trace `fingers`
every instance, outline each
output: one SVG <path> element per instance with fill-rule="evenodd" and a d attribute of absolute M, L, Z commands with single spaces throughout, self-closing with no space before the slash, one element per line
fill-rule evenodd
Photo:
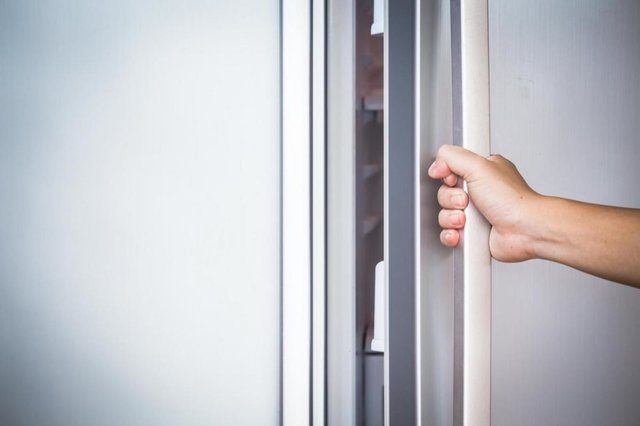
<path fill-rule="evenodd" d="M 469 198 L 466 192 L 460 188 L 456 188 L 450 187 L 445 184 L 439 188 L 437 196 L 438 202 L 442 209 L 439 213 L 438 218 L 439 225 L 444 228 L 440 236 L 441 243 L 448 247 L 454 247 L 458 245 L 460 237 L 458 230 L 464 228 L 466 221 L 466 216 L 463 210 L 468 206 Z"/>
<path fill-rule="evenodd" d="M 460 188 L 451 188 L 443 184 L 439 189 L 437 195 L 437 199 L 439 204 L 442 208 L 449 209 L 457 209 L 461 210 L 466 208 L 468 206 L 469 200 L 468 196 L 466 192 Z"/>
<path fill-rule="evenodd" d="M 458 245 L 460 238 L 460 233 L 456 230 L 449 229 L 441 231 L 440 238 L 442 244 L 448 247 L 454 247 Z"/>
<path fill-rule="evenodd" d="M 455 247 L 459 244 L 460 238 L 459 230 L 465 227 L 466 216 L 463 210 L 469 205 L 469 198 L 467 193 L 460 188 L 455 187 L 459 176 L 468 182 L 472 177 L 473 173 L 485 165 L 486 159 L 468 150 L 450 145 L 443 145 L 439 150 L 435 160 L 428 170 L 428 175 L 434 179 L 442 179 L 444 184 L 439 188 L 437 196 L 438 202 L 442 208 L 438 216 L 439 225 L 443 228 L 440 237 L 442 244 L 448 247 Z"/>
<path fill-rule="evenodd" d="M 444 209 L 439 212 L 438 221 L 441 227 L 445 229 L 460 229 L 464 227 L 466 221 L 466 217 L 464 212 L 460 210 L 450 210 Z"/>
<path fill-rule="evenodd" d="M 436 160 L 433 162 L 428 170 L 428 174 L 431 178 L 436 179 L 443 179 L 453 174 L 452 170 L 449 167 L 444 161 L 440 160 L 436 156 Z"/>
<path fill-rule="evenodd" d="M 458 178 L 457 177 L 455 174 L 451 174 L 442 179 L 443 183 L 450 187 L 455 187 L 457 183 Z"/>
<path fill-rule="evenodd" d="M 468 181 L 473 172 L 479 167 L 483 166 L 486 160 L 482 157 L 470 151 L 463 148 L 451 145 L 443 145 L 440 148 L 433 164 L 429 168 L 428 173 L 431 178 L 438 179 L 443 179 L 448 178 L 451 174 L 457 175 Z"/>

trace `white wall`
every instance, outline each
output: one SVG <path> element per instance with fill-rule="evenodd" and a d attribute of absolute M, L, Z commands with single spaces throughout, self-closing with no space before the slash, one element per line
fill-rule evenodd
<path fill-rule="evenodd" d="M 267 425 L 278 423 L 279 343 L 279 11 L 278 0 L 212 1 L 12 1 L 0 2 L 0 424 L 21 425 Z"/>

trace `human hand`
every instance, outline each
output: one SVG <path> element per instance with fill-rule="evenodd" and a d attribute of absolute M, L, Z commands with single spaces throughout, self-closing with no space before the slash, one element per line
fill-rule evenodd
<path fill-rule="evenodd" d="M 532 239 L 532 220 L 535 216 L 535 208 L 541 196 L 529 187 L 514 165 L 508 160 L 498 155 L 485 158 L 463 148 L 444 144 L 439 150 L 436 159 L 429 169 L 428 174 L 432 179 L 442 179 L 443 183 L 438 192 L 437 199 L 442 208 L 438 217 L 439 223 L 443 230 L 440 237 L 442 244 L 453 248 L 458 245 L 460 238 L 459 230 L 465 227 L 466 217 L 464 211 L 469 202 L 469 196 L 476 207 L 492 226 L 489 241 L 491 254 L 497 260 L 511 262 L 527 260 L 534 257 Z M 462 188 L 456 187 L 459 178 L 466 180 L 468 195 Z"/>

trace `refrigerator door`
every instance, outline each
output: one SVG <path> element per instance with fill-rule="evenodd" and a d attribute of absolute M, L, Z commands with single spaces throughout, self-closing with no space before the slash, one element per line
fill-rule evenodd
<path fill-rule="evenodd" d="M 640 3 L 636 1 L 611 1 L 587 0 L 576 2 L 509 0 L 492 0 L 489 5 L 490 41 L 492 151 L 512 159 L 534 189 L 542 193 L 597 203 L 640 208 L 640 119 Z M 637 364 L 640 354 L 640 290 L 608 282 L 551 262 L 531 261 L 519 264 L 493 263 L 492 380 L 492 421 L 494 425 L 640 425 L 640 369 Z"/>
<path fill-rule="evenodd" d="M 638 111 L 640 107 L 640 8 L 636 2 L 537 2 L 496 0 L 481 2 L 423 0 L 416 3 L 415 54 L 415 104 L 413 112 L 415 119 L 415 158 L 394 132 L 399 107 L 391 103 L 394 98 L 393 76 L 400 66 L 389 63 L 389 156 L 405 148 L 404 168 L 414 168 L 414 180 L 406 179 L 415 191 L 415 203 L 408 196 L 402 206 L 389 202 L 390 217 L 408 206 L 415 208 L 415 265 L 407 261 L 402 278 L 394 270 L 394 253 L 400 253 L 392 243 L 403 233 L 389 232 L 389 384 L 394 384 L 394 329 L 406 318 L 394 304 L 394 295 L 407 280 L 414 280 L 415 305 L 404 302 L 415 318 L 415 375 L 416 421 L 424 425 L 477 424 L 511 425 L 566 424 L 572 425 L 639 424 L 640 370 L 633 365 L 640 355 L 640 292 L 550 262 L 534 261 L 517 264 L 489 263 L 486 223 L 470 208 L 462 247 L 453 251 L 441 247 L 438 236 L 436 193 L 440 183 L 430 181 L 425 173 L 441 144 L 457 143 L 482 154 L 500 153 L 513 161 L 534 189 L 542 193 L 593 202 L 638 208 L 640 204 L 640 172 L 637 166 L 640 155 Z M 391 180 L 404 172 L 390 160 L 390 192 L 405 187 Z M 389 417 L 394 419 L 394 387 L 390 387 Z M 389 44 L 393 42 L 394 17 L 389 9 Z"/>
<path fill-rule="evenodd" d="M 280 294 L 281 171 L 280 108 L 280 1 L 157 1 L 8 1 L 0 2 L 0 422 L 4 425 L 276 425 L 281 423 Z"/>

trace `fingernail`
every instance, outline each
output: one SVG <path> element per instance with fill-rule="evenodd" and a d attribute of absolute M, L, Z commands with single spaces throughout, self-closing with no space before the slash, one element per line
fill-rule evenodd
<path fill-rule="evenodd" d="M 447 241 L 451 241 L 452 239 L 452 233 L 450 231 L 446 231 L 444 235 L 444 239 Z"/>
<path fill-rule="evenodd" d="M 452 222 L 457 225 L 461 223 L 461 213 L 459 212 L 455 212 L 451 214 L 451 216 Z"/>
<path fill-rule="evenodd" d="M 432 172 L 434 169 L 436 165 L 437 161 L 434 161 L 430 166 L 428 170 L 428 173 L 431 177 Z"/>
<path fill-rule="evenodd" d="M 451 200 L 454 205 L 460 207 L 464 207 L 464 195 L 460 194 L 456 194 L 451 197 Z"/>

